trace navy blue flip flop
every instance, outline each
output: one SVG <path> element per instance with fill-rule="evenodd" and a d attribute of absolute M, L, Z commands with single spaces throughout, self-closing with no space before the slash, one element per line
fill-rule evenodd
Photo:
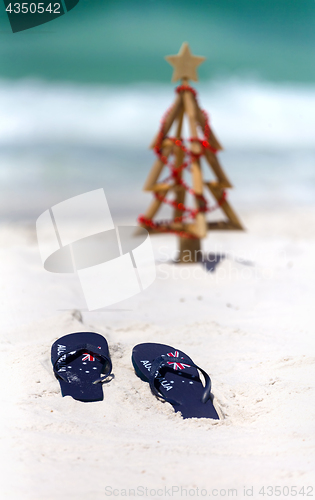
<path fill-rule="evenodd" d="M 102 382 L 111 374 L 112 366 L 107 341 L 102 335 L 90 332 L 80 332 L 69 334 L 60 338 L 52 345 L 51 352 L 51 361 L 53 365 L 54 373 L 60 384 L 62 396 L 70 396 L 77 400 L 84 402 L 100 401 L 103 400 Z"/>
<path fill-rule="evenodd" d="M 134 346 L 132 354 L 132 361 L 136 374 L 144 381 L 149 383 L 152 393 L 159 399 L 170 403 L 174 408 L 175 412 L 180 412 L 184 418 L 206 418 L 219 419 L 218 414 L 213 404 L 213 397 L 211 393 L 211 381 L 208 374 L 194 363 L 191 358 L 181 351 L 167 345 L 152 343 L 145 343 Z M 202 373 L 205 380 L 205 386 L 203 385 L 199 376 L 198 370 Z"/>

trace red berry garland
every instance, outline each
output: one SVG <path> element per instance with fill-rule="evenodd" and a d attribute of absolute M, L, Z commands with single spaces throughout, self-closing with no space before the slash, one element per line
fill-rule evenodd
<path fill-rule="evenodd" d="M 188 142 L 198 142 L 201 146 L 201 153 L 194 153 L 186 148 L 182 139 L 165 136 L 164 132 L 165 122 L 173 107 L 167 110 L 161 121 L 161 124 L 154 150 L 156 154 L 165 165 L 169 167 L 170 171 L 170 175 L 161 182 L 164 183 L 173 180 L 175 185 L 180 185 L 189 193 L 199 200 L 199 207 L 195 209 L 190 208 L 181 203 L 167 199 L 156 191 L 154 194 L 155 198 L 162 202 L 167 204 L 182 212 L 182 215 L 170 221 L 163 221 L 155 222 L 150 218 L 140 215 L 138 221 L 140 224 L 162 232 L 173 233 L 177 234 L 182 237 L 196 239 L 196 236 L 186 231 L 173 229 L 168 228 L 172 222 L 178 223 L 190 218 L 194 220 L 199 213 L 211 212 L 219 208 L 226 200 L 226 192 L 223 190 L 222 196 L 215 206 L 210 207 L 203 195 L 197 193 L 189 186 L 184 182 L 181 175 L 184 170 L 189 168 L 193 160 L 202 156 L 206 148 L 216 155 L 217 151 L 209 142 L 211 132 L 207 114 L 203 109 L 202 111 L 205 120 L 205 124 L 203 130 L 204 138 L 194 137 L 190 138 Z M 169 162 L 167 157 L 162 154 L 162 143 L 166 138 L 171 141 L 184 152 L 186 159 L 182 164 L 176 167 L 174 163 Z M 176 88 L 177 93 L 189 91 L 197 98 L 197 91 L 188 85 L 181 85 Z"/>

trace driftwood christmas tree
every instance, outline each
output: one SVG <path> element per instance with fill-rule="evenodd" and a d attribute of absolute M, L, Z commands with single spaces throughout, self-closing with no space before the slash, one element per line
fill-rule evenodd
<path fill-rule="evenodd" d="M 232 187 L 217 158 L 217 153 L 223 149 L 210 128 L 207 113 L 199 108 L 196 91 L 189 85 L 189 80 L 198 81 L 196 69 L 206 58 L 192 55 L 188 44 L 184 42 L 178 55 L 169 56 L 165 58 L 174 68 L 172 81 L 182 80 L 180 86 L 176 88 L 176 98 L 174 104 L 166 113 L 161 122 L 160 130 L 151 145 L 157 156 L 156 160 L 144 185 L 144 190 L 153 192 L 154 198 L 146 213 L 138 218 L 139 224 L 151 233 L 173 233 L 178 235 L 180 244 L 179 248 L 180 252 L 179 261 L 184 262 L 195 262 L 201 259 L 201 239 L 205 238 L 208 230 L 243 230 L 242 225 L 227 200 L 226 189 Z M 173 217 L 169 220 L 156 221 L 155 217 L 163 202 L 169 205 L 173 208 Z M 204 180 L 201 162 L 203 158 L 214 174 L 215 180 L 209 181 Z M 225 220 L 207 222 L 206 215 L 214 210 L 221 210 L 225 216 Z M 185 141 L 182 135 L 183 123 L 187 119 L 191 136 Z M 211 193 L 216 204 L 210 205 L 204 194 L 206 190 Z M 194 206 L 190 207 L 186 205 L 188 192 L 193 200 Z M 185 172 L 191 175 L 191 185 L 185 179 Z M 169 170 L 164 179 L 159 178 L 167 167 Z M 173 135 L 168 134 L 173 127 Z"/>

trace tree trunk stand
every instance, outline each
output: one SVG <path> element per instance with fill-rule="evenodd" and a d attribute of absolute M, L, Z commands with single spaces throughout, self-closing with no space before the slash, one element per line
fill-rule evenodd
<path fill-rule="evenodd" d="M 188 264 L 200 262 L 202 259 L 201 243 L 200 239 L 180 237 L 179 240 L 179 253 L 178 262 Z"/>

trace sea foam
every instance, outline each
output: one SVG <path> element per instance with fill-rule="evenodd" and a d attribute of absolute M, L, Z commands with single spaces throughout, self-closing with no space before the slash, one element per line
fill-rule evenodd
<path fill-rule="evenodd" d="M 154 160 L 154 153 L 147 148 L 160 125 L 161 118 L 174 100 L 174 90 L 170 84 L 137 84 L 125 86 L 110 86 L 51 83 L 27 80 L 18 82 L 0 81 L 0 137 L 1 189 L 0 217 L 5 208 L 18 215 L 45 209 L 45 202 L 52 204 L 70 196 L 101 187 L 113 194 L 113 203 L 122 210 L 131 205 L 145 208 L 148 202 L 132 194 L 139 193 Z M 210 123 L 225 149 L 219 156 L 225 170 L 235 187 L 231 198 L 239 205 L 272 207 L 276 205 L 313 204 L 315 199 L 315 122 L 314 118 L 315 100 L 315 87 L 235 79 L 196 84 L 200 106 L 209 113 Z M 19 201 L 13 203 L 11 194 L 13 189 Z M 204 176 L 211 179 L 211 172 L 207 168 Z M 186 123 L 184 133 L 189 136 Z"/>

